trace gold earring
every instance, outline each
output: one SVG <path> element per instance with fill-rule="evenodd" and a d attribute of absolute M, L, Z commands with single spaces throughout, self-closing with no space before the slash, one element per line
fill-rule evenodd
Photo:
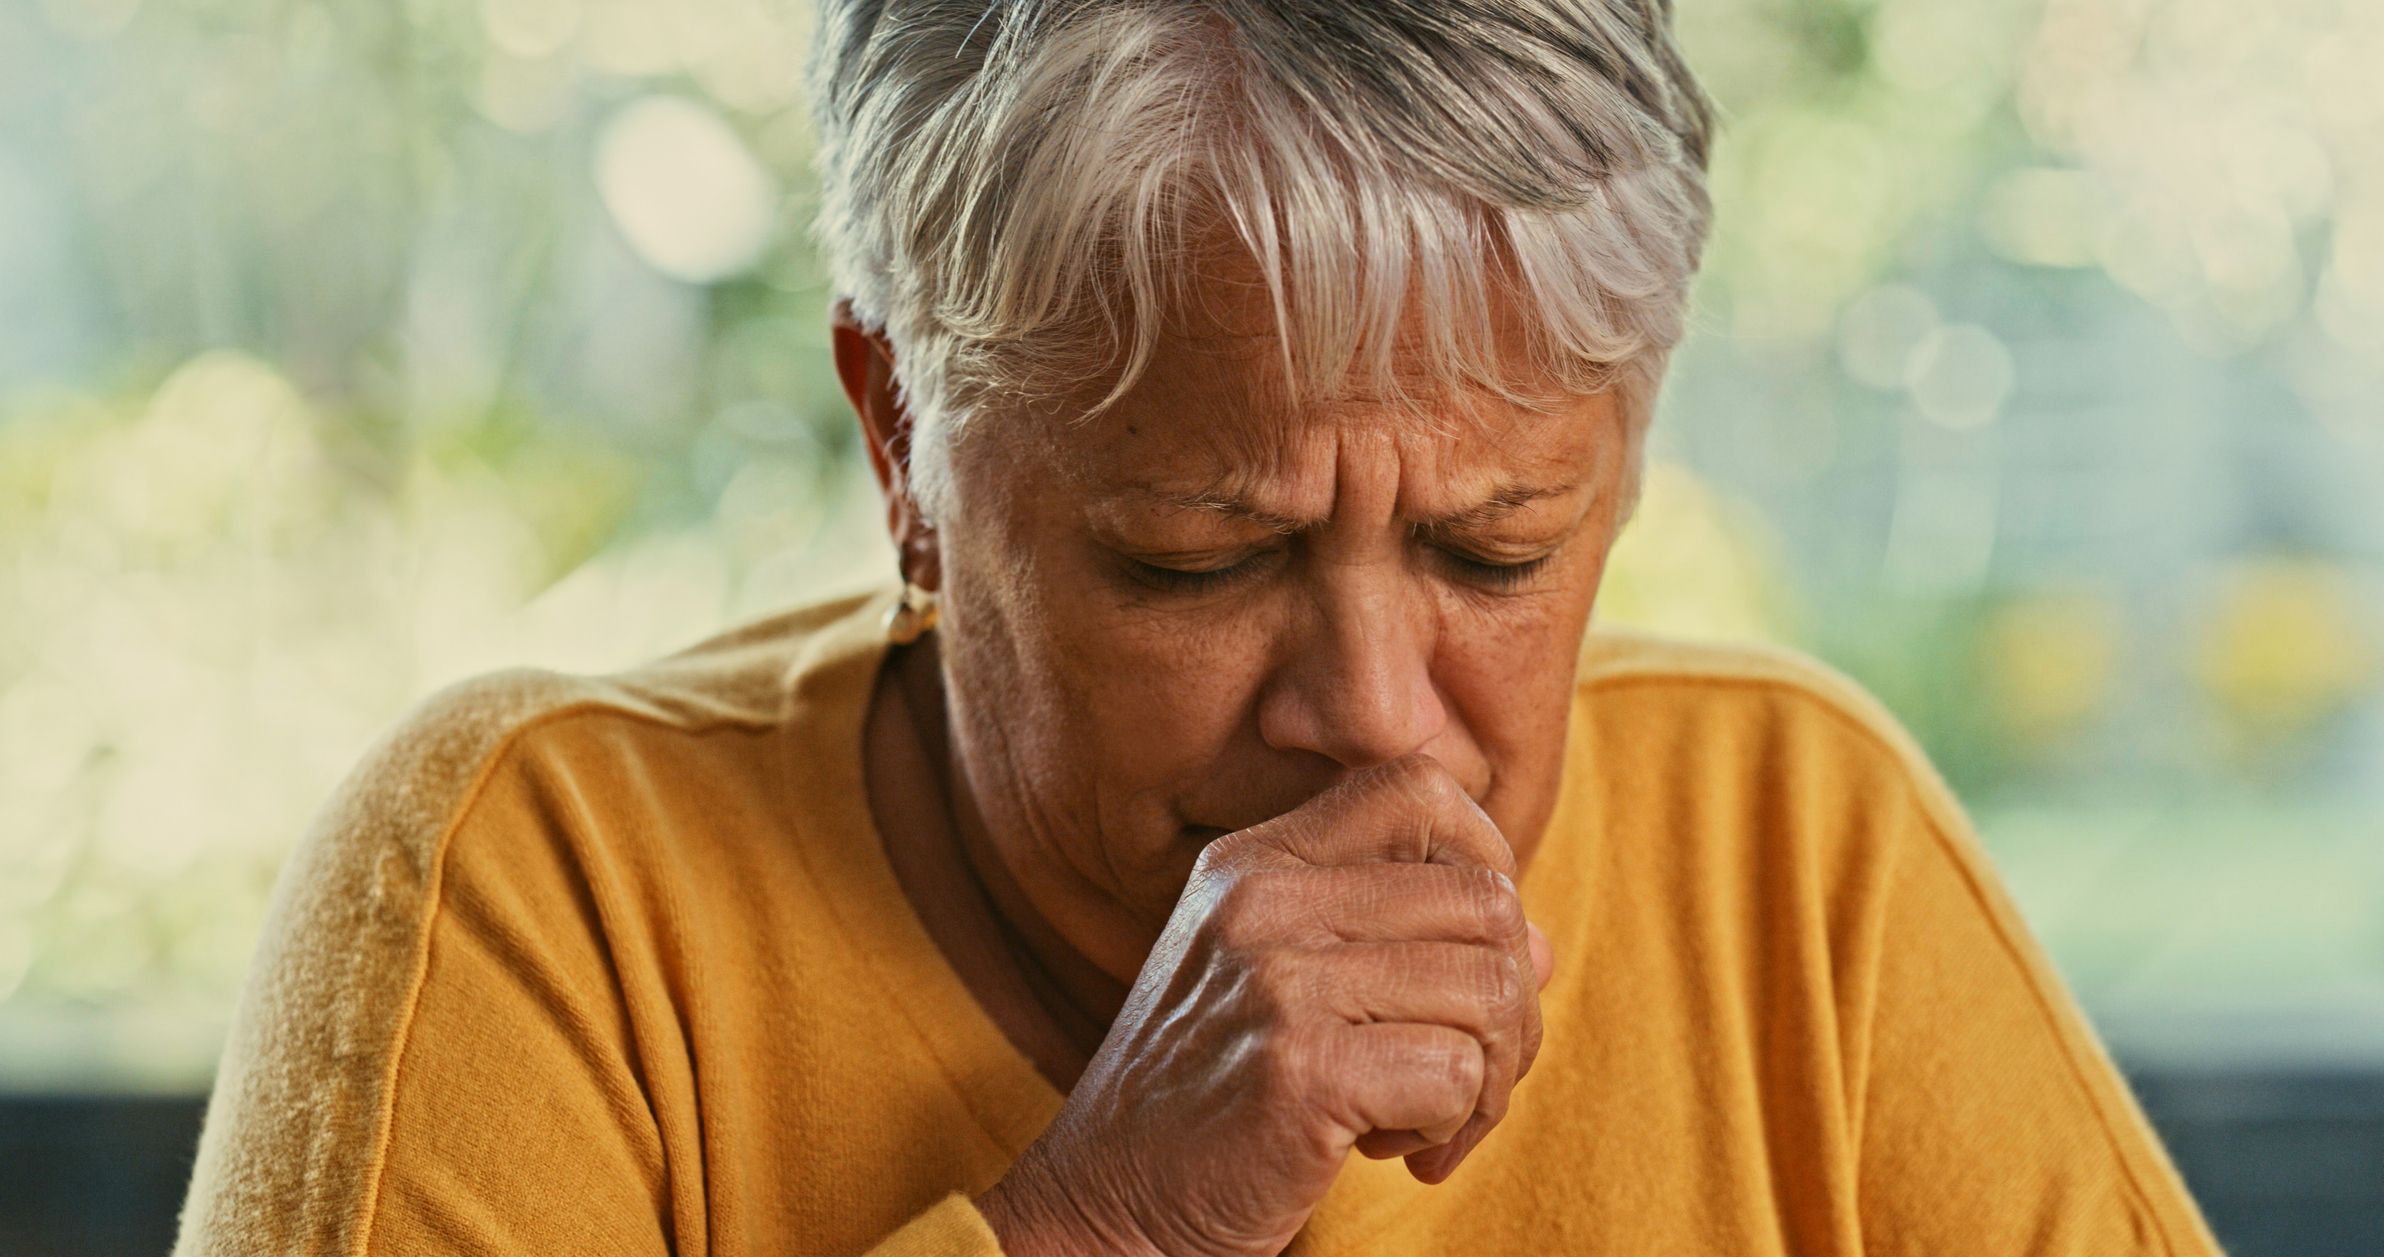
<path fill-rule="evenodd" d="M 922 588 L 906 579 L 900 600 L 888 611 L 885 623 L 886 636 L 894 645 L 908 645 L 915 642 L 937 626 L 941 604 L 936 593 Z"/>

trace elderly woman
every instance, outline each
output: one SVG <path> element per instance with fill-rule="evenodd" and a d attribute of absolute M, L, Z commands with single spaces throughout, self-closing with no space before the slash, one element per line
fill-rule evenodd
<path fill-rule="evenodd" d="M 1705 231 L 1708 113 L 1654 0 L 828 0 L 814 70 L 838 371 L 869 443 L 903 584 L 791 611 L 615 677 L 501 674 L 448 690 L 400 725 L 345 784 L 287 874 L 211 1107 L 181 1239 L 187 1253 L 2212 1253 L 2216 1248 L 2124 1084 L 1997 883 L 1955 801 L 1895 722 L 1851 683 L 1799 656 L 1590 630 L 1603 564 L 1636 496 L 1648 417 Z"/>

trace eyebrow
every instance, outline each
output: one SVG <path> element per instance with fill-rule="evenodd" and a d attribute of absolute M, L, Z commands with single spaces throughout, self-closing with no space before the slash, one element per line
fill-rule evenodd
<path fill-rule="evenodd" d="M 1506 517 L 1532 502 L 1569 493 L 1579 486 L 1573 484 L 1551 485 L 1532 485 L 1520 483 L 1509 483 L 1501 486 L 1480 502 L 1452 513 L 1420 522 L 1429 531 L 1455 531 L 1484 526 Z"/>
<path fill-rule="evenodd" d="M 1143 485 L 1142 489 L 1163 503 L 1179 509 L 1212 512 L 1259 525 L 1280 534 L 1292 535 L 1322 524 L 1322 518 L 1299 518 L 1261 509 L 1245 497 L 1220 486 L 1189 493 L 1175 493 Z M 1539 485 L 1512 482 L 1503 484 L 1479 502 L 1456 511 L 1416 522 L 1419 528 L 1431 532 L 1450 532 L 1486 526 L 1535 501 L 1568 493 L 1579 487 L 1573 484 Z"/>

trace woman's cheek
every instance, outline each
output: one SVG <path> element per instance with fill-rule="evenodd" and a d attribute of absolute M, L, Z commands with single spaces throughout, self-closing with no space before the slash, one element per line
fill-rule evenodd
<path fill-rule="evenodd" d="M 1178 748 L 1179 756 L 1198 757 L 1201 749 L 1228 741 L 1257 687 L 1254 673 L 1265 656 L 1262 648 L 1236 649 L 1213 639 L 1153 643 L 1154 649 L 1136 651 L 1130 658 L 1109 661 L 1104 673 L 1112 698 L 1102 706 L 1127 736 Z"/>

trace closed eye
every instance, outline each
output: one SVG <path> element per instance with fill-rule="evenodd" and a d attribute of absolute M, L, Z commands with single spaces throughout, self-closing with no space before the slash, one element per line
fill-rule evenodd
<path fill-rule="evenodd" d="M 1172 567 L 1134 559 L 1128 559 L 1130 571 L 1139 581 L 1168 592 L 1189 593 L 1208 592 L 1223 588 L 1254 575 L 1263 569 L 1265 556 L 1260 553 L 1221 567 L 1190 569 Z"/>
<path fill-rule="evenodd" d="M 1170 593 L 1193 594 L 1217 591 L 1264 574 L 1279 555 L 1275 550 L 1261 550 L 1229 563 L 1206 567 L 1182 567 L 1123 556 L 1128 575 L 1146 586 Z M 1438 562 L 1459 579 L 1482 588 L 1504 592 L 1521 588 L 1544 570 L 1556 556 L 1553 552 L 1519 562 L 1490 560 L 1440 545 L 1430 547 Z"/>
<path fill-rule="evenodd" d="M 1546 567 L 1553 558 L 1551 554 L 1520 562 L 1504 563 L 1484 560 L 1445 549 L 1439 549 L 1442 559 L 1462 578 L 1497 590 L 1510 590 L 1521 587 Z"/>

